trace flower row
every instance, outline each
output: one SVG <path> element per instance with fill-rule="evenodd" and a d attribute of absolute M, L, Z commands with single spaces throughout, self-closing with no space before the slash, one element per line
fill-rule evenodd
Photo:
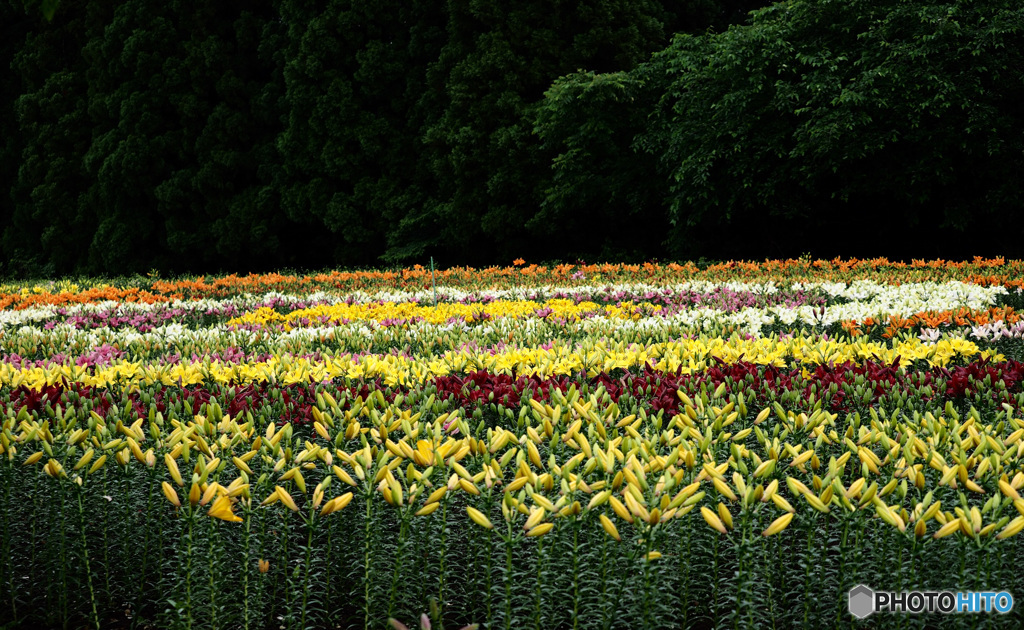
<path fill-rule="evenodd" d="M 777 623 L 827 625 L 843 612 L 838 605 L 812 611 L 785 587 L 788 582 L 843 592 L 858 581 L 892 576 L 865 554 L 906 554 L 905 580 L 920 580 L 932 571 L 948 571 L 935 559 L 960 553 L 961 569 L 946 577 L 961 586 L 983 565 L 983 586 L 1010 590 L 1022 585 L 1013 572 L 1024 524 L 1024 420 L 1018 417 L 1020 365 L 1004 367 L 1017 378 L 1004 402 L 983 400 L 980 407 L 933 392 L 896 366 L 873 365 L 844 384 L 867 392 L 892 378 L 916 387 L 909 404 L 898 393 L 865 410 L 836 413 L 822 397 L 767 402 L 751 380 L 782 382 L 770 368 L 747 366 L 718 380 L 679 377 L 667 391 L 675 400 L 675 413 L 651 410 L 647 387 L 612 397 L 609 379 L 578 380 L 502 409 L 479 400 L 468 409 L 443 405 L 435 388 L 388 395 L 378 386 L 359 392 L 321 384 L 308 393 L 309 425 L 279 424 L 260 409 L 230 413 L 213 397 L 187 410 L 177 403 L 158 410 L 152 390 L 51 391 L 52 398 L 10 398 L 0 429 L 0 510 L 5 515 L 0 573 L 10 583 L 8 613 L 42 625 L 52 611 L 96 625 L 119 606 L 163 627 L 330 626 L 352 622 L 377 628 L 389 617 L 410 618 L 434 595 L 446 620 L 512 626 L 682 627 L 733 615 L 736 626 L 767 614 L 751 601 L 767 602 Z M 961 376 L 981 394 L 1006 392 L 987 363 Z M 837 574 L 813 585 L 804 570 L 822 548 L 835 555 Z M 58 527 L 70 537 L 43 545 Z M 150 408 L 138 418 L 132 397 Z M 706 574 L 734 576 L 708 585 Z M 42 572 L 51 580 L 13 579 Z M 814 375 L 788 374 L 791 383 Z M 266 398 L 272 406 L 286 388 Z"/>
<path fill-rule="evenodd" d="M 420 291 L 439 285 L 475 290 L 492 288 L 496 286 L 536 286 L 562 284 L 584 285 L 598 283 L 644 282 L 659 285 L 694 280 L 729 281 L 840 282 L 873 279 L 886 283 L 962 281 L 986 286 L 995 285 L 1016 289 L 1024 286 L 1024 261 L 976 258 L 967 262 L 937 261 L 890 262 L 886 259 L 784 260 L 766 261 L 762 263 L 735 261 L 712 265 L 702 270 L 691 263 L 627 265 L 608 264 L 516 265 L 512 267 L 479 269 L 451 268 L 433 272 L 418 265 L 398 271 L 340 271 L 302 276 L 272 273 L 165 281 L 157 278 L 135 277 L 112 283 L 87 281 L 72 283 L 68 281 L 0 286 L 0 308 L 23 308 L 35 305 L 83 303 L 102 300 L 156 302 L 179 299 L 220 298 L 273 291 L 300 294 L 329 290 L 351 291 L 407 290 Z"/>
<path fill-rule="evenodd" d="M 1024 407 L 1024 364 L 1014 361 L 999 363 L 977 361 L 950 368 L 908 369 L 897 363 L 885 364 L 869 360 L 859 364 L 782 368 L 740 362 L 712 366 L 703 371 L 689 374 L 664 373 L 648 368 L 638 372 L 602 373 L 584 379 L 579 376 L 514 376 L 478 371 L 463 375 L 438 376 L 422 384 L 388 387 L 379 379 L 347 383 L 271 383 L 267 381 L 242 385 L 213 383 L 183 386 L 155 384 L 144 388 L 114 389 L 121 399 L 104 395 L 108 390 L 77 382 L 59 383 L 37 389 L 24 386 L 4 389 L 6 410 L 20 416 L 22 408 L 32 417 L 53 410 L 55 400 L 66 409 L 88 409 L 103 418 L 125 412 L 130 418 L 147 417 L 152 409 L 173 420 L 199 415 L 204 405 L 219 401 L 224 413 L 233 417 L 250 417 L 310 429 L 318 391 L 328 388 L 337 399 L 340 410 L 351 411 L 357 399 L 366 400 L 378 389 L 388 403 L 405 403 L 404 409 L 411 409 L 416 401 L 434 397 L 433 412 L 440 413 L 462 408 L 466 416 L 502 418 L 505 410 L 518 408 L 528 399 L 551 405 L 557 389 L 562 395 L 572 388 L 602 388 L 609 401 L 620 405 L 633 404 L 653 415 L 663 412 L 668 418 L 684 411 L 678 392 L 694 397 L 724 385 L 728 393 L 742 392 L 749 405 L 770 405 L 777 400 L 802 411 L 812 410 L 816 404 L 833 413 L 868 412 L 869 407 L 925 408 L 939 401 L 973 405 L 987 413 L 995 413 L 1003 403 Z"/>
<path fill-rule="evenodd" d="M 660 372 L 690 374 L 724 363 L 746 362 L 779 367 L 859 363 L 867 360 L 911 363 L 919 361 L 934 366 L 945 366 L 977 358 L 1004 361 L 1003 355 L 979 348 L 975 343 L 955 338 L 929 344 L 912 338 L 890 345 L 863 341 L 852 343 L 804 337 L 746 339 L 701 338 L 648 344 L 615 344 L 586 340 L 573 346 L 558 342 L 539 347 L 510 346 L 485 352 L 465 348 L 432 356 L 414 357 L 403 354 L 324 354 L 319 359 L 288 355 L 272 356 L 265 361 L 237 360 L 206 360 L 187 362 L 133 362 L 122 359 L 94 365 L 50 362 L 41 366 L 0 362 L 0 384 L 38 389 L 61 383 L 80 383 L 94 387 L 217 383 L 244 384 L 268 381 L 286 383 L 324 382 L 336 379 L 380 379 L 388 386 L 421 383 L 438 375 L 461 374 L 483 370 L 497 374 L 539 376 L 582 374 L 589 376 L 611 371 L 649 368 Z"/>

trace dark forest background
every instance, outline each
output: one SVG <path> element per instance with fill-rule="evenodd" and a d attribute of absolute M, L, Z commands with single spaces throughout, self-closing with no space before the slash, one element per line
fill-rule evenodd
<path fill-rule="evenodd" d="M 509 264 L 513 258 L 575 261 L 819 256 L 966 257 L 978 254 L 1024 257 L 1024 6 L 1017 0 L 793 0 L 578 0 L 248 0 L 242 3 L 189 0 L 63 0 L 58 4 L 0 0 L 0 275 L 231 271 L 423 263 L 432 255 L 442 264 Z"/>

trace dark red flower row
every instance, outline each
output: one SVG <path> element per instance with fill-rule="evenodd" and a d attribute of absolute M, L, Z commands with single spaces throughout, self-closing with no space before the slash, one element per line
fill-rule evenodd
<path fill-rule="evenodd" d="M 94 388 L 78 384 L 55 385 L 38 392 L 24 387 L 0 389 L 3 411 L 25 411 L 50 417 L 58 403 L 62 408 L 87 409 L 105 417 L 115 411 L 126 424 L 155 410 L 170 418 L 200 414 L 207 403 L 217 402 L 225 414 L 239 417 L 249 413 L 264 421 L 310 425 L 318 391 L 329 391 L 347 410 L 358 396 L 366 400 L 374 390 L 380 390 L 390 404 L 401 394 L 401 407 L 416 408 L 430 395 L 450 409 L 457 407 L 487 416 L 500 405 L 517 412 L 526 397 L 550 403 L 553 388 L 565 392 L 572 386 L 590 393 L 602 386 L 613 402 L 671 416 L 681 412 L 678 389 L 691 396 L 713 391 L 724 382 L 726 394 L 743 393 L 748 407 L 762 407 L 781 398 L 794 410 L 818 400 L 831 412 L 846 412 L 897 399 L 919 407 L 940 407 L 947 402 L 994 406 L 1004 402 L 1019 406 L 1024 403 L 1024 363 L 1010 361 L 997 363 L 977 362 L 951 368 L 901 369 L 898 364 L 873 363 L 819 366 L 805 374 L 802 368 L 784 369 L 747 363 L 721 364 L 696 374 L 666 374 L 649 368 L 639 372 L 621 371 L 589 378 L 582 375 L 544 378 L 495 374 L 481 371 L 461 376 L 439 377 L 419 388 L 387 388 L 379 381 L 325 384 L 313 383 L 288 385 L 252 384 L 241 386 L 157 386 L 139 391 Z"/>

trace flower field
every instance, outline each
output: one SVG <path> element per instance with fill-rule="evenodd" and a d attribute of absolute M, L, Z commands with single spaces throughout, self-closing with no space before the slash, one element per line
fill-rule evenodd
<path fill-rule="evenodd" d="M 879 613 L 860 623 L 846 609 L 849 588 L 1024 592 L 1024 497 L 1024 262 L 978 259 L 966 263 L 802 260 L 711 265 L 515 265 L 506 268 L 330 273 L 165 280 L 145 278 L 0 286 L 0 625 L 28 628 L 384 628 L 392 618 L 411 626 L 426 612 L 436 627 L 565 628 L 1021 627 L 1021 612 L 960 615 Z"/>

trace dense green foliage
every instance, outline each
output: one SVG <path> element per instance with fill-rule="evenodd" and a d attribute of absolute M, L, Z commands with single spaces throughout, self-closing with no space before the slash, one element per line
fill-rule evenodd
<path fill-rule="evenodd" d="M 1024 6 L 1002 0 L 899 1 L 895 0 L 804 1 L 779 2 L 755 13 L 749 23 L 712 36 L 679 35 L 649 63 L 620 75 L 577 74 L 563 78 L 549 91 L 539 129 L 544 137 L 564 148 L 556 165 L 560 185 L 548 197 L 548 202 L 564 208 L 564 198 L 594 182 L 638 213 L 648 206 L 633 199 L 639 176 L 657 190 L 639 193 L 662 201 L 655 210 L 673 225 L 667 244 L 674 256 L 706 253 L 708 240 L 716 242 L 715 255 L 746 258 L 783 253 L 791 256 L 799 243 L 819 256 L 855 253 L 930 257 L 1019 249 L 1024 198 L 1024 122 L 1019 105 L 1024 91 Z"/>
<path fill-rule="evenodd" d="M 0 8 L 0 219 L 4 274 L 89 272 L 238 270 L 420 262 L 433 255 L 446 264 L 507 264 L 513 257 L 638 260 L 661 257 L 869 254 L 930 257 L 1022 253 L 1024 125 L 1018 105 L 1024 93 L 1024 9 L 1009 0 L 801 0 L 771 4 L 749 0 L 522 2 L 511 5 L 490 0 L 382 2 L 263 0 L 228 7 L 195 0 L 129 0 L 121 3 L 2 0 Z"/>

